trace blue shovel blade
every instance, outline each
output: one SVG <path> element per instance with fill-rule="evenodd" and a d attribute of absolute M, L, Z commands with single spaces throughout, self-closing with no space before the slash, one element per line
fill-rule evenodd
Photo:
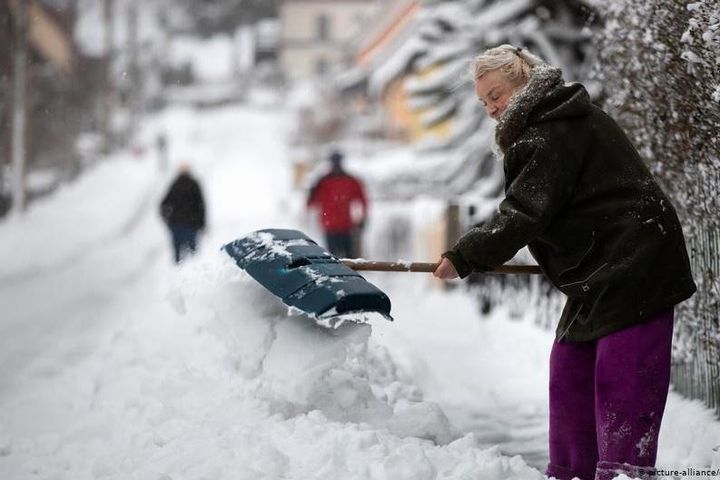
<path fill-rule="evenodd" d="M 224 245 L 223 249 L 236 263 L 239 267 L 245 270 L 259 283 L 287 304 L 315 317 L 339 315 L 350 313 L 376 312 L 390 319 L 391 304 L 387 295 L 356 272 L 340 262 L 338 258 L 329 253 L 300 231 L 287 229 L 266 229 L 255 232 Z"/>

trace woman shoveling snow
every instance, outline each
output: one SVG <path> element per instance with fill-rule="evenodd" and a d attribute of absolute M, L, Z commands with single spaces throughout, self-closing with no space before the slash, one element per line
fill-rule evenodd
<path fill-rule="evenodd" d="M 497 121 L 496 141 L 503 158 L 506 177 L 506 196 L 496 213 L 482 226 L 470 230 L 444 255 L 434 275 L 445 280 L 493 269 L 509 260 L 526 244 L 550 281 L 568 297 L 558 326 L 550 360 L 550 404 L 549 463 L 546 474 L 559 479 L 606 480 L 623 473 L 631 477 L 651 478 L 656 459 L 658 434 L 669 387 L 674 306 L 696 292 L 682 230 L 674 209 L 619 126 L 592 102 L 582 84 L 564 84 L 560 70 L 549 66 L 524 49 L 503 45 L 480 54 L 471 64 L 476 93 L 491 117 Z"/>

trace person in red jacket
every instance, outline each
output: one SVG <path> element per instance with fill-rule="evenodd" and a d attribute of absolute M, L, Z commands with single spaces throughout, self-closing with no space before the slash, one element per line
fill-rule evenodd
<path fill-rule="evenodd" d="M 307 207 L 319 209 L 322 227 L 325 232 L 327 246 L 331 253 L 340 258 L 350 258 L 357 257 L 359 253 L 353 240 L 354 233 L 361 229 L 364 225 L 368 210 L 367 200 L 362 183 L 357 179 L 346 172 L 342 167 L 343 155 L 338 151 L 334 151 L 330 156 L 331 170 L 317 181 L 310 191 L 307 202 Z M 361 213 L 354 220 L 353 215 L 353 205 L 359 205 Z"/>

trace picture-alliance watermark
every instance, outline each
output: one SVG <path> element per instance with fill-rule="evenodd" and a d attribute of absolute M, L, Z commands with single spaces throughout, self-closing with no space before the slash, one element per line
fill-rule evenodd
<path fill-rule="evenodd" d="M 656 479 L 685 479 L 696 478 L 701 479 L 720 478 L 720 467 L 697 468 L 691 467 L 686 467 L 678 469 L 674 469 L 665 467 L 667 468 L 658 468 L 654 471 Z"/>

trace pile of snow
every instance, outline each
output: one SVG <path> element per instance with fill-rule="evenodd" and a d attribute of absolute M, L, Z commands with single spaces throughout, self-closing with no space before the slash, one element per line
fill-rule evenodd
<path fill-rule="evenodd" d="M 246 382 L 254 397 L 264 399 L 273 411 L 287 417 L 318 410 L 330 419 L 343 422 L 363 422 L 392 427 L 397 424 L 408 434 L 409 425 L 415 424 L 420 429 L 413 433 L 445 443 L 450 439 L 450 429 L 444 415 L 432 406 L 411 406 L 410 403 L 423 404 L 421 396 L 416 389 L 399 381 L 395 372 L 395 367 L 386 351 L 368 345 L 372 327 L 367 324 L 346 323 L 336 330 L 319 327 L 313 320 L 301 315 L 291 316 L 284 305 L 243 272 L 229 258 L 221 257 L 211 269 L 206 265 L 186 272 L 186 278 L 173 288 L 168 297 L 177 313 L 192 319 L 205 319 L 204 328 L 210 329 L 223 343 L 228 356 L 223 361 Z M 212 306 L 212 315 L 208 316 L 208 306 Z M 427 412 L 437 412 L 428 418 Z M 421 412 L 422 418 L 412 413 Z"/>

